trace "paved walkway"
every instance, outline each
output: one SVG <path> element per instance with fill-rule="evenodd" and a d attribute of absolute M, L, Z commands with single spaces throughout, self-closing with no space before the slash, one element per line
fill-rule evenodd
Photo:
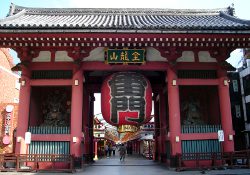
<path fill-rule="evenodd" d="M 77 171 L 75 174 L 84 175 L 99 175 L 97 174 L 104 175 L 199 175 L 203 174 L 216 175 L 250 175 L 250 169 L 236 169 L 230 170 L 232 169 L 222 170 L 208 170 L 204 172 L 198 171 L 187 171 L 177 172 L 173 169 L 170 169 L 151 160 L 147 160 L 142 157 L 134 156 L 126 156 L 125 161 L 120 161 L 118 155 L 109 157 L 97 160 L 93 164 L 87 165 L 82 169 Z M 0 175 L 29 175 L 44 174 L 48 175 L 63 174 L 65 175 L 70 173 L 23 173 L 9 172 L 5 173 L 3 171 Z"/>

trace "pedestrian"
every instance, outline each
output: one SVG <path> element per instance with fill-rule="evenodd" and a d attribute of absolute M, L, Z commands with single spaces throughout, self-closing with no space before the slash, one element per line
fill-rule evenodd
<path fill-rule="evenodd" d="M 107 144 L 104 146 L 105 150 L 105 156 L 109 157 L 108 156 L 108 152 L 109 148 Z"/>
<path fill-rule="evenodd" d="M 111 157 L 112 149 L 112 145 L 110 144 L 108 148 L 108 152 L 110 158 Z"/>
<path fill-rule="evenodd" d="M 126 148 L 124 144 L 122 144 L 119 149 L 118 151 L 120 152 L 120 161 L 123 160 L 124 161 L 125 160 Z"/>
<path fill-rule="evenodd" d="M 113 156 L 115 156 L 116 146 L 114 144 L 112 148 L 113 154 Z"/>

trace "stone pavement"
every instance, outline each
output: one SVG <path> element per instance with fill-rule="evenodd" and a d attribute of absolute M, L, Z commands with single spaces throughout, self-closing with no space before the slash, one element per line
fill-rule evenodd
<path fill-rule="evenodd" d="M 78 170 L 73 174 L 86 175 L 141 175 L 199 175 L 203 174 L 216 175 L 250 175 L 250 169 L 237 169 L 217 170 L 207 170 L 203 172 L 201 171 L 187 171 L 177 172 L 173 169 L 170 169 L 151 160 L 144 159 L 143 157 L 134 156 L 130 156 L 126 155 L 125 161 L 120 161 L 118 155 L 108 158 L 104 158 L 97 160 L 93 164 L 87 165 L 82 169 Z M 71 173 L 26 173 L 6 172 L 8 173 L 1 172 L 0 175 L 29 175 L 44 174 L 49 175 L 62 174 L 66 175 Z"/>

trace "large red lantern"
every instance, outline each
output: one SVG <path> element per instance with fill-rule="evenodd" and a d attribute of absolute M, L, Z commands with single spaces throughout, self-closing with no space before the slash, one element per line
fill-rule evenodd
<path fill-rule="evenodd" d="M 112 125 L 118 126 L 125 125 L 131 125 L 138 126 L 144 123 L 148 123 L 151 118 L 152 102 L 152 91 L 150 83 L 146 77 L 141 74 L 133 72 L 119 72 L 113 74 L 105 79 L 102 85 L 101 92 L 101 106 L 102 114 L 105 120 Z"/>

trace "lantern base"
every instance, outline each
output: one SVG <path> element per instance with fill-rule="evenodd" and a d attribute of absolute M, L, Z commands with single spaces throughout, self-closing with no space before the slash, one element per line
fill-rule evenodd
<path fill-rule="evenodd" d="M 122 125 L 118 126 L 118 131 L 119 133 L 128 132 L 134 132 L 138 131 L 138 127 L 137 127 L 133 125 Z"/>

